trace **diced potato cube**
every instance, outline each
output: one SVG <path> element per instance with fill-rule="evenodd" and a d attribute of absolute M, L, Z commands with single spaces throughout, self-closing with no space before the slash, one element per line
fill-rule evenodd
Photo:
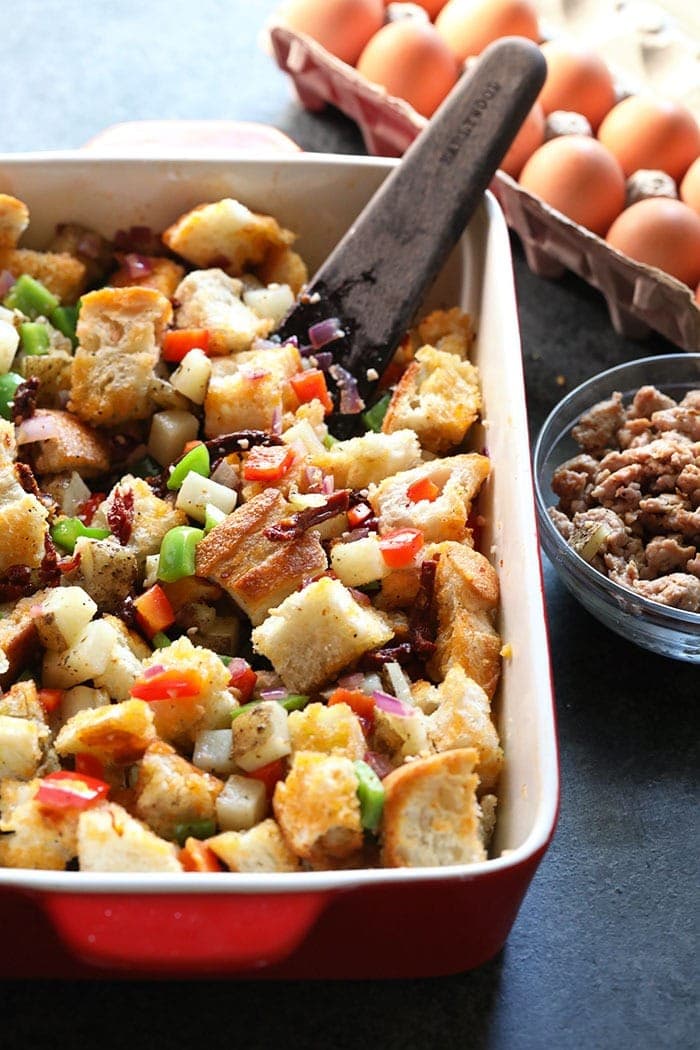
<path fill-rule="evenodd" d="M 250 829 L 265 817 L 268 806 L 265 787 L 262 781 L 238 775 L 230 775 L 223 790 L 216 800 L 217 823 L 222 831 L 240 831 Z"/>
<path fill-rule="evenodd" d="M 383 578 L 389 574 L 390 570 L 384 559 L 376 536 L 372 535 L 352 542 L 335 544 L 331 551 L 331 567 L 343 584 L 349 587 L 359 587 Z"/>
<path fill-rule="evenodd" d="M 203 350 L 194 347 L 184 357 L 170 379 L 172 386 L 180 393 L 196 404 L 200 405 L 204 403 L 207 389 L 212 369 L 211 362 Z"/>
<path fill-rule="evenodd" d="M 287 721 L 287 712 L 277 701 L 263 701 L 237 714 L 233 722 L 233 755 L 236 762 L 243 770 L 250 772 L 290 754 L 291 746 Z"/>
<path fill-rule="evenodd" d="M 148 450 L 150 455 L 163 466 L 170 464 L 181 454 L 184 446 L 187 442 L 196 439 L 199 425 L 197 418 L 188 412 L 177 409 L 155 413 L 152 418 L 148 444 Z"/>
<path fill-rule="evenodd" d="M 65 723 L 80 711 L 110 705 L 110 697 L 106 690 L 80 685 L 67 690 L 64 694 L 60 706 L 61 721 Z"/>
<path fill-rule="evenodd" d="M 40 607 L 41 611 L 35 618 L 36 629 L 42 644 L 48 649 L 62 651 L 73 645 L 91 620 L 97 611 L 97 605 L 84 589 L 77 586 L 54 588 L 42 602 Z"/>
<path fill-rule="evenodd" d="M 234 773 L 238 768 L 233 756 L 233 740 L 231 727 L 223 729 L 203 730 L 197 734 L 195 740 L 192 761 L 195 766 L 208 772 L 223 776 Z"/>
<path fill-rule="evenodd" d="M 243 301 L 248 308 L 254 311 L 260 318 L 272 320 L 277 327 L 294 304 L 294 295 L 288 284 L 271 284 L 266 287 L 248 289 L 242 294 Z"/>
<path fill-rule="evenodd" d="M 0 322 L 0 373 L 4 374 L 10 370 L 19 345 L 19 332 L 12 323 L 2 319 Z"/>
<path fill-rule="evenodd" d="M 105 672 L 113 651 L 118 641 L 118 636 L 113 626 L 104 619 L 89 622 L 70 647 L 60 652 L 50 650 L 45 653 L 43 665 L 43 678 L 45 686 L 59 688 L 67 688 L 97 678 Z"/>
<path fill-rule="evenodd" d="M 194 519 L 204 523 L 206 515 L 207 504 L 211 504 L 226 514 L 231 513 L 236 505 L 237 497 L 236 491 L 203 476 L 194 471 L 190 471 L 185 478 L 179 491 L 175 505 Z"/>
<path fill-rule="evenodd" d="M 274 819 L 266 819 L 248 830 L 242 831 L 226 831 L 207 840 L 207 844 L 231 871 L 244 872 L 291 872 L 299 869 L 299 860 L 289 847 Z"/>

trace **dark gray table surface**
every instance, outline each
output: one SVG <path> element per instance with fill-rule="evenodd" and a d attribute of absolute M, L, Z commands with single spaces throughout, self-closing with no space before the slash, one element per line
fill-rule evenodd
<path fill-rule="evenodd" d="M 562 803 L 557 835 L 528 893 L 504 952 L 481 970 L 455 977 L 402 982 L 313 985 L 248 983 L 125 984 L 7 983 L 0 987 L 2 1047 L 147 1046 L 156 1037 L 163 1046 L 429 1047 L 566 1048 L 678 1048 L 698 1045 L 697 953 L 697 869 L 698 669 L 644 652 L 604 629 L 571 598 L 546 564 L 545 575 L 561 747 Z M 297 106 L 288 83 L 259 46 L 260 30 L 275 5 L 269 0 L 118 0 L 27 0 L 3 9 L 3 57 L 0 63 L 0 151 L 74 148 L 108 125 L 125 120 L 169 118 L 241 119 L 267 122 L 290 134 L 306 151 L 360 153 L 365 151 L 358 130 L 336 111 L 310 116 Z M 640 344 L 615 335 L 599 295 L 572 276 L 551 284 L 530 274 L 516 242 L 513 246 L 532 434 L 564 393 L 593 373 L 628 359 L 674 349 L 658 338 Z"/>

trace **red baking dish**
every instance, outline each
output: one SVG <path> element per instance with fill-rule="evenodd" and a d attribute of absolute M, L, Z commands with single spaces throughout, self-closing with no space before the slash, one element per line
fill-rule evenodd
<path fill-rule="evenodd" d="M 500 629 L 505 644 L 503 674 L 494 710 L 506 755 L 492 859 L 471 866 L 254 875 L 232 874 L 130 875 L 0 869 L 0 919 L 4 930 L 1 976 L 238 976 L 352 978 L 413 977 L 454 973 L 479 965 L 497 953 L 505 941 L 523 897 L 554 831 L 558 798 L 558 769 L 552 689 L 533 497 L 521 354 L 507 228 L 497 204 L 488 193 L 424 304 L 424 309 L 460 304 L 475 317 L 478 334 L 473 360 L 481 370 L 485 411 L 472 445 L 491 456 L 494 470 L 479 507 L 486 520 L 481 547 L 498 569 L 502 590 Z M 31 211 L 29 246 L 45 245 L 57 221 L 79 221 L 108 234 L 133 224 L 162 229 L 195 204 L 233 195 L 256 210 L 269 212 L 300 235 L 297 246 L 313 271 L 347 228 L 396 161 L 303 154 L 262 158 L 99 158 L 76 153 L 0 157 L 0 189 L 25 200 Z"/>

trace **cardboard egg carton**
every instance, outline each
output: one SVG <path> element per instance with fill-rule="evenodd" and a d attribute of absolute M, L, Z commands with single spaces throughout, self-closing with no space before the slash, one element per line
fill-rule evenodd
<path fill-rule="evenodd" d="M 537 274 L 555 279 L 569 269 L 598 289 L 605 297 L 613 326 L 621 334 L 630 338 L 644 338 L 653 330 L 687 351 L 700 351 L 700 310 L 686 285 L 655 268 L 634 262 L 608 246 L 604 240 L 549 207 L 500 170 L 495 176 L 491 187 L 499 200 L 509 226 L 520 236 L 529 266 Z M 300 103 L 313 112 L 330 103 L 358 124 L 369 154 L 400 157 L 427 122 L 411 106 L 361 77 L 354 68 L 336 58 L 308 36 L 291 30 L 273 21 L 268 28 L 270 46 L 278 66 L 291 77 Z"/>

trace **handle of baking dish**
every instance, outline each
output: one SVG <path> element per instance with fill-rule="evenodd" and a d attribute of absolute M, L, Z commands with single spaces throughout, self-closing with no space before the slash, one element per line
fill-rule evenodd
<path fill-rule="evenodd" d="M 89 965 L 141 972 L 231 973 L 266 966 L 287 958 L 309 933 L 328 900 L 326 894 L 301 892 L 281 894 L 80 894 L 76 893 L 39 895 L 37 899 L 68 951 Z"/>

